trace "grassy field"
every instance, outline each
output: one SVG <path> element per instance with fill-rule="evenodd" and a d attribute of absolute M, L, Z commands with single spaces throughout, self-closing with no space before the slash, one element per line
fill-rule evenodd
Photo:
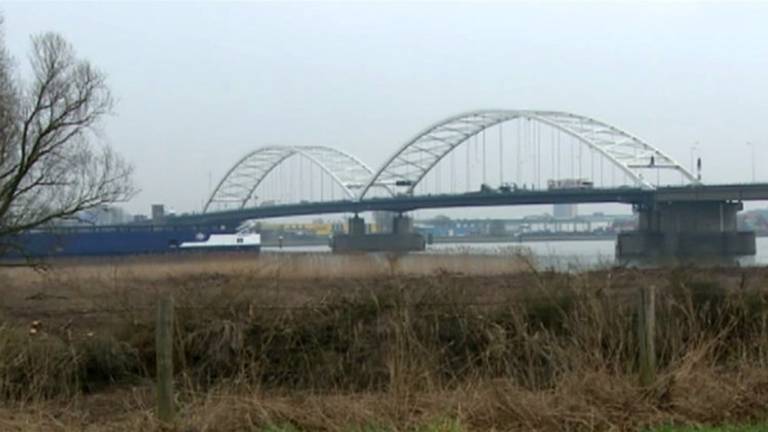
<path fill-rule="evenodd" d="M 0 431 L 160 430 L 154 416 L 154 318 L 157 296 L 170 292 L 176 300 L 175 353 L 178 431 L 508 431 L 678 431 L 663 425 L 758 424 L 766 419 L 768 401 L 768 269 L 606 269 L 569 273 L 538 270 L 527 258 L 513 254 L 483 257 L 458 254 L 447 256 L 421 256 L 241 255 L 107 261 L 62 261 L 42 269 L 4 268 L 0 272 Z M 638 384 L 635 306 L 639 287 L 653 284 L 658 288 L 657 315 L 658 378 L 651 387 Z"/>
<path fill-rule="evenodd" d="M 768 431 L 768 424 L 755 424 L 757 425 L 743 426 L 732 426 L 710 427 L 663 427 L 655 429 L 650 432 L 763 432 Z"/>
<path fill-rule="evenodd" d="M 645 432 L 764 432 L 768 429 L 768 425 L 764 424 L 763 425 L 741 426 L 706 427 L 678 427 L 670 426 L 651 429 L 646 430 Z M 413 432 L 463 432 L 466 430 L 457 420 L 438 420 L 433 422 L 418 426 L 413 429 Z M 300 432 L 293 425 L 269 425 L 262 430 L 265 432 Z M 389 432 L 388 428 L 381 428 L 373 425 L 355 429 L 351 427 L 350 432 L 354 431 L 367 432 Z"/>

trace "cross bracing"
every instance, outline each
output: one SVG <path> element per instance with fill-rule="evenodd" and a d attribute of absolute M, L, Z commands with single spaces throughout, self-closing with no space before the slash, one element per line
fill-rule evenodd
<path fill-rule="evenodd" d="M 313 146 L 269 146 L 260 148 L 245 155 L 223 177 L 206 203 L 204 211 L 209 211 L 212 204 L 233 204 L 240 209 L 246 206 L 266 177 L 289 158 L 300 155 L 322 169 L 351 201 L 369 198 L 371 189 L 382 189 L 390 196 L 395 186 L 406 186 L 405 193 L 411 195 L 416 187 L 437 164 L 458 147 L 483 134 L 488 129 L 506 122 L 518 121 L 539 124 L 569 136 L 601 156 L 622 172 L 638 187 L 648 190 L 656 189 L 643 175 L 643 171 L 650 169 L 677 172 L 684 183 L 695 184 L 700 182 L 693 174 L 662 151 L 630 133 L 601 121 L 588 117 L 564 112 L 531 110 L 479 110 L 454 116 L 438 122 L 423 130 L 403 145 L 375 172 L 367 165 L 350 154 L 329 147 Z"/>
<path fill-rule="evenodd" d="M 206 203 L 203 211 L 207 213 L 213 204 L 233 204 L 240 208 L 244 208 L 254 195 L 257 189 L 272 171 L 291 157 L 301 156 L 309 160 L 327 174 L 342 190 L 349 199 L 355 199 L 359 189 L 366 185 L 372 174 L 371 168 L 355 157 L 349 154 L 332 148 L 320 146 L 266 146 L 253 151 L 245 155 L 231 167 L 216 187 Z"/>
<path fill-rule="evenodd" d="M 599 154 L 622 171 L 638 186 L 645 189 L 654 189 L 653 185 L 644 178 L 642 171 L 646 169 L 677 171 L 688 183 L 699 183 L 695 176 L 665 153 L 637 137 L 616 127 L 589 117 L 564 112 L 527 110 L 480 110 L 457 115 L 434 124 L 418 134 L 399 148 L 377 171 L 360 191 L 359 198 L 364 199 L 374 185 L 408 185 L 407 193 L 411 193 L 426 175 L 447 155 L 456 148 L 487 129 L 508 121 L 531 121 L 547 126 L 570 136 Z"/>

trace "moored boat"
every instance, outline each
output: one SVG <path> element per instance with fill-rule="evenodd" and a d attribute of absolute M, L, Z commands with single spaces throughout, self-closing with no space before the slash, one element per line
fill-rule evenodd
<path fill-rule="evenodd" d="M 211 227 L 206 228 L 189 226 L 159 225 L 114 225 L 112 226 L 77 227 L 61 227 L 33 230 L 10 237 L 3 241 L 6 251 L 1 256 L 5 258 L 33 258 L 87 256 L 108 256 L 154 254 L 182 253 L 188 251 L 260 251 L 261 239 L 258 233 L 227 232 Z"/>

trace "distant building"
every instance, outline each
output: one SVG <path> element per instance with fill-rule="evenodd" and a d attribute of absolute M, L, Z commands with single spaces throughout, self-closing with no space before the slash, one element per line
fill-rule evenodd
<path fill-rule="evenodd" d="M 153 204 L 151 207 L 151 219 L 154 221 L 162 221 L 165 217 L 165 209 L 163 204 Z"/>
<path fill-rule="evenodd" d="M 578 211 L 577 204 L 553 204 L 553 214 L 554 218 L 559 219 L 569 219 L 574 218 L 578 215 Z"/>
<path fill-rule="evenodd" d="M 372 212 L 374 224 L 374 232 L 391 232 L 393 224 L 393 221 L 395 214 L 394 212 L 386 211 L 374 211 Z"/>
<path fill-rule="evenodd" d="M 117 225 L 127 223 L 132 221 L 132 216 L 120 207 L 104 205 L 104 206 L 98 207 L 80 212 L 77 216 L 75 221 L 70 222 L 66 225 Z"/>

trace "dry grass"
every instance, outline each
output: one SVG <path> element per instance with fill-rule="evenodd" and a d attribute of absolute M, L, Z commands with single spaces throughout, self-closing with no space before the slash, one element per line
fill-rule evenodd
<path fill-rule="evenodd" d="M 335 431 L 387 431 L 454 430 L 433 425 L 459 426 L 462 431 L 629 431 L 673 423 L 692 425 L 754 422 L 763 420 L 767 401 L 768 373 L 763 369 L 745 368 L 738 372 L 724 373 L 708 366 L 689 363 L 669 370 L 661 377 L 656 387 L 644 389 L 634 385 L 631 377 L 617 376 L 603 372 L 576 373 L 563 377 L 556 387 L 545 391 L 527 389 L 507 380 L 477 381 L 458 388 L 427 392 L 415 392 L 404 395 L 391 392 L 335 393 L 299 392 L 282 394 L 232 385 L 225 388 L 181 395 L 178 431 L 304 430 Z M 6 431 L 111 431 L 162 430 L 151 414 L 153 401 L 150 387 L 144 386 L 83 396 L 67 401 L 48 401 L 0 409 L 0 429 Z"/>
<path fill-rule="evenodd" d="M 4 274 L 7 278 L 25 284 L 37 282 L 47 272 L 55 272 L 57 278 L 95 279 L 104 281 L 117 278 L 140 278 L 150 280 L 171 276 L 180 277 L 214 273 L 233 275 L 240 274 L 275 277 L 286 279 L 343 278 L 372 277 L 396 274 L 415 275 L 430 275 L 437 271 L 459 272 L 470 274 L 498 275 L 523 270 L 531 258 L 524 250 L 510 248 L 493 255 L 475 255 L 459 249 L 439 254 L 413 254 L 407 255 L 385 254 L 365 254 L 335 255 L 324 253 L 264 253 L 260 254 L 236 253 L 199 254 L 78 259 L 60 259 L 45 264 L 43 272 L 28 267 L 4 268 Z"/>
<path fill-rule="evenodd" d="M 409 269 L 403 260 L 376 267 L 375 258 L 298 255 L 246 259 L 240 268 L 223 255 L 215 268 L 189 262 L 157 264 L 157 274 L 146 270 L 150 263 L 86 264 L 69 263 L 20 278 L 25 269 L 7 271 L 0 295 L 4 309 L 0 338 L 0 396 L 9 408 L 0 412 L 0 430 L 158 430 L 152 416 L 153 326 L 154 300 L 159 292 L 172 290 L 177 302 L 177 382 L 181 412 L 178 431 L 288 430 L 369 431 L 465 430 L 576 431 L 633 431 L 660 424 L 713 424 L 764 420 L 768 406 L 768 271 L 764 269 L 700 269 L 644 270 L 614 269 L 577 273 L 540 272 L 510 257 L 489 260 L 487 274 L 445 271 L 437 257 L 412 257 L 409 265 L 424 264 L 422 269 Z M 661 374 L 652 388 L 638 386 L 633 304 L 638 286 L 650 284 L 659 286 L 657 342 Z M 342 270 L 352 263 L 369 263 L 367 274 L 345 275 Z M 28 334 L 31 320 L 42 320 L 36 335 Z M 465 261 L 468 270 L 487 257 L 477 257 Z M 280 270 L 264 270 L 269 262 L 278 262 Z"/>

